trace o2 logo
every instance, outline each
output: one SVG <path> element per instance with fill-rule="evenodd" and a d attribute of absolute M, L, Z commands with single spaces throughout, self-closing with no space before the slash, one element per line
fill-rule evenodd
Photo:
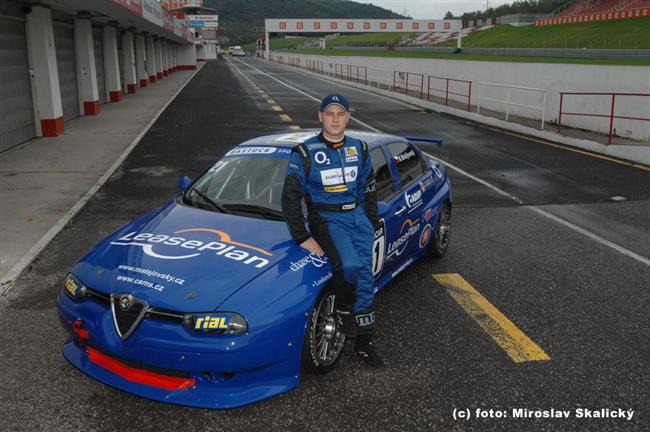
<path fill-rule="evenodd" d="M 327 156 L 327 154 L 323 151 L 317 151 L 314 156 L 314 160 L 319 164 L 324 164 L 328 165 L 330 164 L 330 160 Z"/>

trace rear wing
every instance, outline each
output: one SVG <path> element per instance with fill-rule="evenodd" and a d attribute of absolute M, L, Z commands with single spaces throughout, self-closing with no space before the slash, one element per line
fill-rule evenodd
<path fill-rule="evenodd" d="M 443 144 L 443 140 L 444 139 L 440 138 L 418 137 L 404 136 L 404 138 L 410 141 L 417 142 L 424 142 L 435 143 L 439 149 L 440 148 L 441 148 Z"/>

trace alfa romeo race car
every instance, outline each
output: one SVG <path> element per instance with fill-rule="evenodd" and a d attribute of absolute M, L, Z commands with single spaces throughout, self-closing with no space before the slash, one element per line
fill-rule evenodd
<path fill-rule="evenodd" d="M 61 349 L 67 361 L 85 373 L 110 386 L 159 401 L 204 408 L 230 408 L 245 405 L 286 392 L 298 386 L 302 370 L 323 374 L 335 367 L 346 341 L 334 318 L 334 294 L 328 283 L 332 275 L 327 258 L 309 254 L 291 239 L 281 211 L 281 195 L 289 156 L 294 146 L 319 133 L 315 130 L 268 135 L 244 142 L 227 153 L 194 181 L 184 176 L 179 183 L 179 193 L 165 205 L 134 220 L 107 237 L 80 259 L 66 276 L 58 300 L 58 313 L 70 336 Z M 376 230 L 373 251 L 373 270 L 378 291 L 418 258 L 425 256 L 441 256 L 448 247 L 450 231 L 451 191 L 445 165 L 423 153 L 412 141 L 403 137 L 350 130 L 349 135 L 367 141 L 376 177 L 380 223 Z"/>

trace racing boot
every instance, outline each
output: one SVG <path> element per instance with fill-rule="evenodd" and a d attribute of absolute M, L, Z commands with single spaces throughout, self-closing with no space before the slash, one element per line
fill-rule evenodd
<path fill-rule="evenodd" d="M 357 335 L 357 327 L 355 319 L 354 313 L 348 310 L 341 310 L 337 309 L 336 312 L 337 327 L 345 334 L 346 338 L 355 338 Z"/>
<path fill-rule="evenodd" d="M 372 336 L 368 334 L 360 334 L 357 339 L 354 348 L 354 350 L 364 363 L 369 366 L 373 368 L 378 368 L 382 367 L 384 363 L 382 357 L 378 353 L 372 343 Z"/>

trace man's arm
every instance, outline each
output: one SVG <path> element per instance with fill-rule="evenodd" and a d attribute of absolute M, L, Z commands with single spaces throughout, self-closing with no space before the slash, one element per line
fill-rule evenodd
<path fill-rule="evenodd" d="M 300 244 L 309 239 L 310 235 L 305 227 L 304 216 L 302 212 L 302 201 L 304 197 L 304 187 L 306 183 L 304 163 L 295 148 L 290 157 L 282 195 L 282 210 L 291 235 L 296 242 Z"/>
<path fill-rule="evenodd" d="M 361 179 L 364 188 L 359 187 L 357 190 L 358 192 L 357 202 L 365 204 L 365 211 L 368 218 L 371 223 L 376 226 L 379 220 L 376 191 L 376 183 L 374 171 L 372 165 L 370 154 L 366 143 L 362 141 L 363 154 L 365 155 L 365 159 L 363 162 Z"/>

